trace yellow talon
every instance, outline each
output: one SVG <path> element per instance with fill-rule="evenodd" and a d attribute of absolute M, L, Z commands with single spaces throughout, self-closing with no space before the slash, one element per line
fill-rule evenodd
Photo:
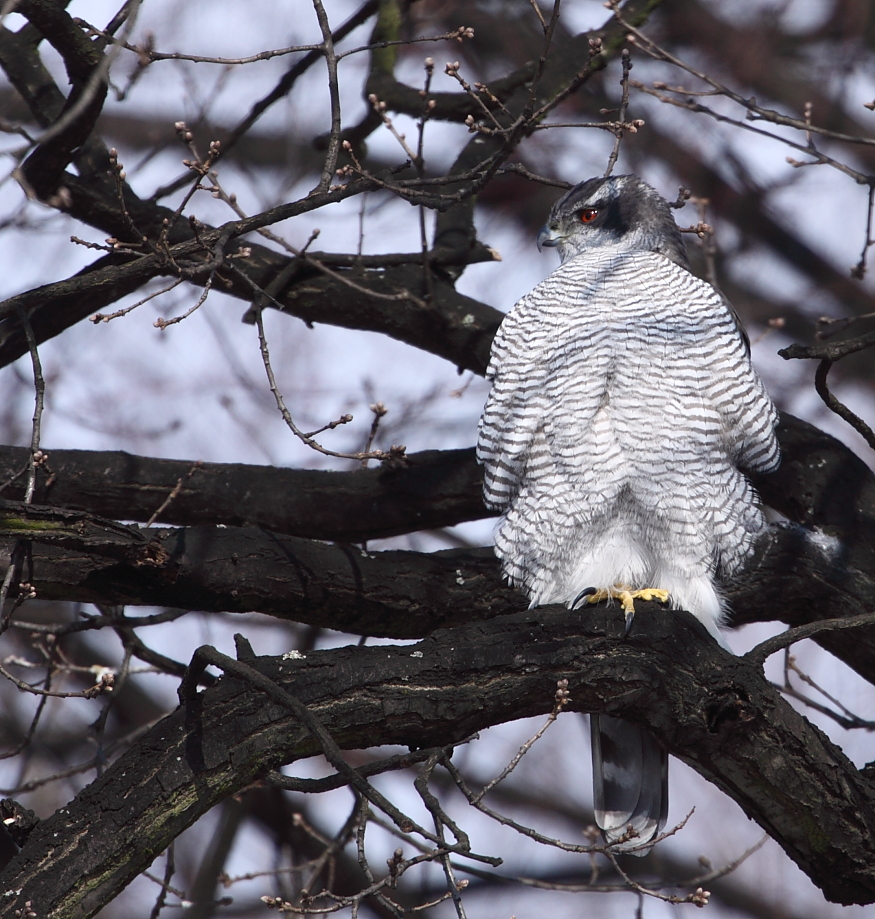
<path fill-rule="evenodd" d="M 600 589 L 579 598 L 590 604 L 594 604 L 609 599 L 620 599 L 624 612 L 634 613 L 634 599 L 641 599 L 647 601 L 656 600 L 666 604 L 669 600 L 669 593 L 666 589 L 654 588 L 649 588 L 633 590 L 617 585 L 609 589 Z"/>
<path fill-rule="evenodd" d="M 634 598 L 649 601 L 655 600 L 662 603 L 669 603 L 669 591 L 657 588 L 646 588 L 640 590 L 632 591 L 630 595 Z"/>
<path fill-rule="evenodd" d="M 635 590 L 630 590 L 618 584 L 608 589 L 601 589 L 590 592 L 585 592 L 577 597 L 573 605 L 574 608 L 581 599 L 590 604 L 594 604 L 607 599 L 619 599 L 625 616 L 626 627 L 625 632 L 629 632 L 635 612 L 634 599 L 649 601 L 655 600 L 666 604 L 669 600 L 669 593 L 666 589 L 654 588 L 647 588 Z"/>
<path fill-rule="evenodd" d="M 620 590 L 616 592 L 616 598 L 620 600 L 622 608 L 628 622 L 635 613 L 634 599 L 633 594 L 627 590 Z"/>

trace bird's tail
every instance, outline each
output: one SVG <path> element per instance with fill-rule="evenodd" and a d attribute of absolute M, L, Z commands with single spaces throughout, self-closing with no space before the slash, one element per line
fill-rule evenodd
<path fill-rule="evenodd" d="M 593 766 L 594 806 L 596 821 L 607 843 L 614 842 L 627 834 L 630 824 L 636 835 L 616 847 L 615 851 L 626 851 L 646 844 L 660 833 L 666 821 L 668 806 L 668 754 L 655 737 L 646 730 L 624 720 L 604 715 L 592 714 L 590 718 Z M 640 848 L 632 854 L 645 855 L 648 849 Z"/>

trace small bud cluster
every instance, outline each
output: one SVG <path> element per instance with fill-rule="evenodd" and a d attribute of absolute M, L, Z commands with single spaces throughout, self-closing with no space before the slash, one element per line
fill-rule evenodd
<path fill-rule="evenodd" d="M 183 121 L 177 121 L 174 125 L 175 130 L 182 141 L 187 144 L 193 142 L 194 138 L 193 134 L 187 127 L 186 123 Z"/>
<path fill-rule="evenodd" d="M 568 679 L 562 679 L 557 682 L 557 689 L 555 695 L 555 701 L 558 707 L 562 707 L 570 701 L 570 693 L 568 689 Z"/>
<path fill-rule="evenodd" d="M 387 864 L 391 881 L 391 886 L 395 886 L 399 877 L 403 872 L 404 868 L 403 863 L 403 851 L 400 847 L 395 849 L 393 855 L 387 860 Z"/>
<path fill-rule="evenodd" d="M 109 668 L 101 668 L 99 677 L 97 683 L 83 693 L 85 698 L 94 698 L 113 691 L 116 676 L 115 671 Z"/>
<path fill-rule="evenodd" d="M 111 148 L 109 152 L 110 167 L 114 174 L 122 181 L 126 178 L 126 174 L 122 165 L 118 159 L 118 152 L 116 148 Z"/>

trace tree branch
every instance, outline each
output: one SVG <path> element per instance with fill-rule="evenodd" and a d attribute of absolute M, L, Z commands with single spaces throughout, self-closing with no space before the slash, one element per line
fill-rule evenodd
<path fill-rule="evenodd" d="M 251 664 L 302 703 L 342 749 L 388 744 L 424 747 L 461 739 L 492 724 L 550 711 L 558 679 L 568 679 L 573 708 L 607 712 L 649 725 L 670 750 L 733 797 L 785 850 L 834 902 L 869 903 L 875 899 L 875 788 L 823 734 L 789 706 L 754 666 L 721 650 L 689 616 L 639 615 L 627 639 L 616 611 L 545 608 L 438 633 L 413 648 L 367 647 L 308 653 L 305 659 L 262 658 Z M 274 767 L 319 753 L 319 741 L 287 710 L 241 680 L 227 676 L 155 726 L 66 808 L 37 825 L 24 849 L 0 876 L 2 890 L 15 891 L 4 905 L 9 912 L 28 901 L 39 915 L 90 917 L 144 868 L 179 832 L 220 801 Z M 83 835 L 112 844 L 81 845 Z"/>
<path fill-rule="evenodd" d="M 54 507 L 77 509 L 103 517 L 148 522 L 182 477 L 187 477 L 174 498 L 155 520 L 160 523 L 188 526 L 206 524 L 245 527 L 263 527 L 277 533 L 322 540 L 361 542 L 419 530 L 439 528 L 493 515 L 482 503 L 482 474 L 470 448 L 407 455 L 407 464 L 398 468 L 375 467 L 346 473 L 238 464 L 201 463 L 189 477 L 193 462 L 143 457 L 119 451 L 51 450 L 47 461 L 39 467 L 35 503 Z M 28 460 L 27 448 L 0 446 L 0 483 L 8 483 L 2 494 L 12 500 L 24 499 L 24 476 L 17 476 Z"/>
<path fill-rule="evenodd" d="M 280 618 L 358 634 L 402 638 L 420 637 L 442 627 L 476 619 L 487 620 L 525 605 L 523 596 L 504 585 L 491 549 L 426 553 L 391 551 L 369 554 L 360 549 L 271 534 L 263 530 L 205 527 L 150 529 L 123 526 L 78 513 L 17 504 L 6 506 L 0 525 L 3 552 L 10 552 L 15 539 L 25 534 L 32 545 L 23 576 L 42 599 L 139 605 L 161 605 L 209 611 L 259 612 Z M 801 528 L 772 528 L 742 579 L 726 591 L 738 622 L 781 620 L 793 626 L 825 618 L 848 618 L 875 607 L 875 582 L 868 570 L 845 566 L 836 555 Z M 875 683 L 875 629 L 819 633 L 815 639 Z"/>
<path fill-rule="evenodd" d="M 458 523 L 490 515 L 481 502 L 482 474 L 474 459 L 473 449 L 412 454 L 407 467 L 336 472 L 288 469 L 250 465 L 202 463 L 158 521 L 182 525 L 215 524 L 264 527 L 278 533 L 317 539 L 354 542 Z M 837 439 L 784 412 L 778 431 L 782 452 L 782 467 L 773 475 L 753 477 L 764 502 L 803 527 L 836 528 L 854 565 L 870 564 L 862 553 L 875 552 L 875 477 L 870 469 Z M 140 521 L 148 521 L 166 496 L 191 469 L 193 461 L 157 459 L 115 451 L 51 450 L 47 463 L 39 469 L 35 503 L 82 510 L 99 516 Z M 25 448 L 0 446 L 0 482 L 6 483 L 5 496 L 21 501 L 24 495 L 22 478 L 16 478 L 28 458 Z"/>

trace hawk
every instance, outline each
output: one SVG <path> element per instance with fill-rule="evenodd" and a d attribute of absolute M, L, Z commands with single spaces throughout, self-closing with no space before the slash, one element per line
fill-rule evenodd
<path fill-rule="evenodd" d="M 684 242 L 665 199 L 635 175 L 588 179 L 574 187 L 553 206 L 537 245 L 557 248 L 562 264 L 514 306 L 497 331 L 487 374 L 493 385 L 480 422 L 477 455 L 484 468 L 484 495 L 487 505 L 502 512 L 494 545 L 508 581 L 527 592 L 533 606 L 619 598 L 630 626 L 636 597 L 659 599 L 691 612 L 725 648 L 719 629 L 726 609 L 718 583 L 740 572 L 765 524 L 758 498 L 743 471 L 772 471 L 781 461 L 775 434 L 777 412 L 751 364 L 749 342 L 730 304 L 716 289 L 690 272 Z M 642 854 L 664 825 L 667 809 L 667 755 L 656 739 L 644 729 L 610 716 L 592 715 L 595 817 L 607 841 Z"/>

